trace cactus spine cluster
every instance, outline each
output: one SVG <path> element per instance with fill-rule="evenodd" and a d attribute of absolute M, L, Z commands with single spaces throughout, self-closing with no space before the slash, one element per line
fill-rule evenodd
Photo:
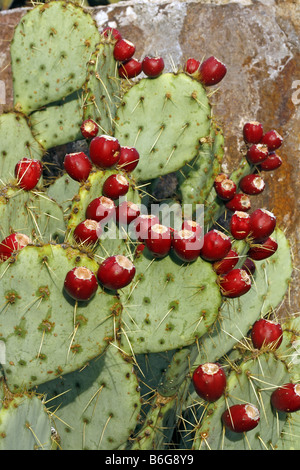
<path fill-rule="evenodd" d="M 104 449 L 108 450 L 167 449 L 299 449 L 296 430 L 299 423 L 299 413 L 282 413 L 273 409 L 270 402 L 271 391 L 288 382 L 298 383 L 300 374 L 297 348 L 300 332 L 299 317 L 282 320 L 283 340 L 278 350 L 267 346 L 260 350 L 254 348 L 249 337 L 252 325 L 260 318 L 273 318 L 289 287 L 292 273 L 291 249 L 283 231 L 277 226 L 273 235 L 279 248 L 267 259 L 255 261 L 255 270 L 251 275 L 251 290 L 237 298 L 229 298 L 220 289 L 220 277 L 214 264 L 200 257 L 189 263 L 178 259 L 172 250 L 162 258 L 157 257 L 135 237 L 130 226 L 115 219 L 109 220 L 95 244 L 78 243 L 73 230 L 85 219 L 89 203 L 102 196 L 105 179 L 116 172 L 124 176 L 130 184 L 125 199 L 138 207 L 151 208 L 164 175 L 176 175 L 177 187 L 173 196 L 159 201 L 167 208 L 177 206 L 171 226 L 173 233 L 181 229 L 183 218 L 195 219 L 199 205 L 204 205 L 203 224 L 205 234 L 215 228 L 227 235 L 229 229 L 218 222 L 227 211 L 225 202 L 218 197 L 214 182 L 221 169 L 224 152 L 224 136 L 212 113 L 208 89 L 198 76 L 183 69 L 161 74 L 154 78 L 120 78 L 113 52 L 116 40 L 112 34 L 101 34 L 90 14 L 78 5 L 60 0 L 35 6 L 26 13 L 16 28 L 11 48 L 15 109 L 0 116 L 1 185 L 0 190 L 0 227 L 3 240 L 11 234 L 22 233 L 31 239 L 26 246 L 16 250 L 0 263 L 0 332 L 2 357 L 0 432 L 0 449 Z M 20 188 L 14 174 L 15 165 L 21 158 L 38 159 L 47 167 L 47 152 L 54 147 L 71 142 L 84 141 L 79 127 L 88 118 L 97 123 L 101 134 L 116 138 L 122 146 L 137 148 L 141 159 L 132 173 L 120 168 L 103 169 L 94 165 L 86 181 L 74 181 L 65 172 L 50 183 L 44 176 L 30 192 Z M 84 267 L 96 274 L 102 262 L 113 254 L 125 257 L 134 264 L 135 276 L 131 283 L 120 289 L 110 290 L 99 284 L 96 294 L 90 300 L 80 301 L 69 296 L 63 287 L 66 274 L 74 268 Z M 197 366 L 208 362 L 221 364 L 226 372 L 227 384 L 223 396 L 213 404 L 199 398 L 193 389 L 192 375 Z M 225 429 L 221 418 L 224 411 L 234 403 L 251 403 L 260 409 L 261 418 L 257 429 L 238 435 Z M 230 242 L 238 257 L 237 267 L 242 268 L 253 239 L 235 240 L 231 237 Z M 245 157 L 229 178 L 238 186 L 242 177 L 257 170 Z M 122 198 L 114 203 L 120 208 Z"/>

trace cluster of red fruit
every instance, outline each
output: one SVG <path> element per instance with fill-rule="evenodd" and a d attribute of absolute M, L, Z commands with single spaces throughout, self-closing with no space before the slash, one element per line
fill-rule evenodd
<path fill-rule="evenodd" d="M 217 401 L 224 393 L 226 394 L 227 379 L 223 368 L 218 363 L 206 363 L 198 366 L 195 370 L 192 376 L 192 380 L 195 391 L 201 398 L 211 403 Z M 257 407 L 249 403 L 232 405 L 222 413 L 222 421 L 225 427 L 234 432 L 239 433 L 250 431 L 256 427 L 260 420 L 260 413 Z M 251 332 L 251 337 L 253 345 L 256 349 L 268 348 L 274 350 L 278 348 L 282 341 L 282 329 L 280 324 L 266 319 L 259 319 L 253 326 Z M 292 383 L 287 383 L 274 390 L 271 396 L 271 404 L 275 410 L 288 413 L 295 412 L 300 410 L 300 384 Z"/>
<path fill-rule="evenodd" d="M 121 34 L 117 29 L 108 27 L 103 30 L 102 34 L 106 37 L 112 36 L 117 41 L 114 47 L 114 58 L 119 63 L 118 70 L 120 78 L 131 79 L 136 77 L 142 73 L 151 78 L 154 78 L 160 75 L 164 69 L 165 64 L 163 58 L 158 56 L 154 57 L 147 56 L 141 61 L 132 56 L 134 56 L 136 49 L 135 45 L 131 42 L 123 38 Z"/>

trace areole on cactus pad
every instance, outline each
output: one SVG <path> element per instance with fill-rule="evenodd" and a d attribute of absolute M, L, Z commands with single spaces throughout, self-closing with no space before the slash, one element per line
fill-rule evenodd
<path fill-rule="evenodd" d="M 298 388 L 292 388 L 300 376 L 297 346 L 300 336 L 299 316 L 285 321 L 275 318 L 292 280 L 291 247 L 275 216 L 268 208 L 251 209 L 252 198 L 258 198 L 263 186 L 263 172 L 276 170 L 284 161 L 276 153 L 284 142 L 278 131 L 266 129 L 254 116 L 242 126 L 240 136 L 244 153 L 239 166 L 229 175 L 221 164 L 226 156 L 225 134 L 213 115 L 212 87 L 228 77 L 222 59 L 208 55 L 206 60 L 191 58 L 171 73 L 163 56 L 134 57 L 138 48 L 116 28 L 98 29 L 91 10 L 60 0 L 31 7 L 19 21 L 11 46 L 15 109 L 0 116 L 0 221 L 2 256 L 0 267 L 0 356 L 3 374 L 1 392 L 1 449 L 29 449 L 33 447 L 72 450 L 253 449 L 299 447 L 296 437 L 286 430 L 299 419 L 299 412 L 282 398 L 288 388 L 292 401 L 298 400 Z M 16 163 L 25 158 L 36 161 L 43 172 L 35 187 L 23 189 L 14 173 Z M 54 181 L 46 177 L 52 162 L 47 155 L 65 148 L 65 164 Z M 256 326 L 263 323 L 277 325 L 276 348 Z M 168 189 L 168 177 L 176 180 L 172 196 L 160 196 L 158 186 Z M 217 378 L 217 391 L 206 384 Z"/>

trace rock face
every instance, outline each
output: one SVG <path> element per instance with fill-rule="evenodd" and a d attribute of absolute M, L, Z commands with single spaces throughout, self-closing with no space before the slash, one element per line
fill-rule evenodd
<path fill-rule="evenodd" d="M 212 99 L 215 104 L 214 113 L 224 130 L 226 146 L 225 171 L 232 171 L 244 151 L 242 136 L 242 126 L 248 120 L 257 120 L 263 123 L 265 131 L 275 128 L 285 139 L 279 153 L 285 163 L 275 173 L 265 173 L 266 189 L 257 202 L 259 206 L 268 208 L 276 214 L 279 226 L 285 229 L 293 249 L 295 266 L 299 265 L 299 206 L 298 197 L 300 186 L 299 152 L 300 148 L 300 34 L 300 7 L 298 1 L 266 0 L 260 2 L 247 0 L 236 2 L 218 1 L 214 2 L 191 0 L 186 1 L 140 0 L 93 8 L 92 11 L 100 30 L 107 26 L 117 27 L 125 37 L 136 44 L 136 57 L 140 58 L 147 54 L 158 54 L 164 57 L 167 69 L 180 68 L 188 57 L 202 58 L 215 55 L 226 64 L 228 72 Z M 12 85 L 10 63 L 9 44 L 13 35 L 14 27 L 25 13 L 25 8 L 1 12 L 0 73 L 0 112 L 10 109 L 12 105 Z M 300 298 L 298 270 L 295 270 L 294 281 L 291 287 L 291 297 L 284 307 L 291 313 L 298 311 Z"/>

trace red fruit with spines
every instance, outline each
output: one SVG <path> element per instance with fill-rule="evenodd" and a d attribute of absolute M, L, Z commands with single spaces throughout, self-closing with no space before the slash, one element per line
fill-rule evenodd
<path fill-rule="evenodd" d="M 282 136 L 275 130 L 271 130 L 263 135 L 261 142 L 263 144 L 268 146 L 269 151 L 273 151 L 278 149 L 282 144 L 283 140 Z"/>
<path fill-rule="evenodd" d="M 189 74 L 192 75 L 199 71 L 198 70 L 200 66 L 200 61 L 196 59 L 192 58 L 188 58 L 186 62 L 184 67 L 184 71 Z"/>
<path fill-rule="evenodd" d="M 153 214 L 140 214 L 134 221 L 134 225 L 135 235 L 140 242 L 144 241 L 148 236 L 149 229 L 152 225 L 159 224 L 159 218 Z"/>
<path fill-rule="evenodd" d="M 102 223 L 102 225 L 106 223 L 114 216 L 116 211 L 116 207 L 113 200 L 104 196 L 100 196 L 100 197 L 93 199 L 89 204 L 86 209 L 85 215 L 86 219 L 90 219 L 95 220 Z"/>
<path fill-rule="evenodd" d="M 222 173 L 216 176 L 214 183 L 214 187 L 219 198 L 225 201 L 229 201 L 235 196 L 237 187 L 235 183 L 226 175 Z"/>
<path fill-rule="evenodd" d="M 225 204 L 226 209 L 227 209 L 233 212 L 238 211 L 242 211 L 246 212 L 250 210 L 251 206 L 251 202 L 249 196 L 243 193 L 236 193 L 232 199 Z"/>
<path fill-rule="evenodd" d="M 16 232 L 8 236 L 1 241 L 0 246 L 0 262 L 2 262 L 10 258 L 13 253 L 20 250 L 29 244 L 33 242 L 31 240 L 27 235 L 20 233 Z"/>
<path fill-rule="evenodd" d="M 251 279 L 248 273 L 242 269 L 236 268 L 221 276 L 220 276 L 219 280 L 219 284 L 221 292 L 224 297 L 232 298 L 236 298 L 247 293 L 251 287 Z"/>
<path fill-rule="evenodd" d="M 97 243 L 98 239 L 102 236 L 102 227 L 100 223 L 95 220 L 91 219 L 86 219 L 78 224 L 75 228 L 73 234 L 75 241 L 80 244 L 86 244 L 88 245 Z"/>
<path fill-rule="evenodd" d="M 199 71 L 199 80 L 206 86 L 210 86 L 218 84 L 222 80 L 226 74 L 227 70 L 226 66 L 220 60 L 213 56 L 211 56 L 200 64 Z"/>
<path fill-rule="evenodd" d="M 214 262 L 212 266 L 214 270 L 218 275 L 225 274 L 232 270 L 235 267 L 239 260 L 239 256 L 237 252 L 235 250 L 231 249 L 225 257 L 219 261 L 215 262 Z"/>
<path fill-rule="evenodd" d="M 122 146 L 121 145 L 120 152 L 120 156 L 119 161 L 117 167 L 125 171 L 126 172 L 131 172 L 135 169 L 139 162 L 139 157 L 140 159 L 139 152 L 134 147 Z"/>
<path fill-rule="evenodd" d="M 82 136 L 87 139 L 91 139 L 97 136 L 97 135 L 99 131 L 99 127 L 97 123 L 93 120 L 91 119 L 87 119 L 83 121 L 80 128 Z"/>
<path fill-rule="evenodd" d="M 261 242 L 259 243 L 261 244 L 251 246 L 247 254 L 247 256 L 253 260 L 263 260 L 268 258 L 274 254 L 277 250 L 278 248 L 278 244 L 274 238 L 270 236 L 265 240 Z"/>
<path fill-rule="evenodd" d="M 171 248 L 172 240 L 172 236 L 170 228 L 166 226 L 159 224 L 155 224 L 149 228 L 148 235 L 147 239 L 145 239 L 145 244 L 148 249 L 154 257 L 161 258 L 167 255 Z"/>
<path fill-rule="evenodd" d="M 194 232 L 197 237 L 200 238 L 202 234 L 203 228 L 199 223 L 190 219 L 184 219 L 182 225 L 182 230 L 188 230 Z"/>
<path fill-rule="evenodd" d="M 261 242 L 267 239 L 273 232 L 276 226 L 276 219 L 275 215 L 271 212 L 265 209 L 256 209 L 250 216 L 250 222 L 251 226 L 250 235 L 254 240 L 256 242 Z"/>
<path fill-rule="evenodd" d="M 140 214 L 140 207 L 131 201 L 124 201 L 116 207 L 116 220 L 119 224 L 124 225 L 128 225 L 136 219 Z"/>
<path fill-rule="evenodd" d="M 259 423 L 260 419 L 260 414 L 258 409 L 253 405 L 248 403 L 246 404 L 237 404 L 232 406 L 228 409 L 222 414 L 222 421 L 226 428 L 234 432 L 238 433 L 242 433 L 250 431 L 256 427 Z"/>
<path fill-rule="evenodd" d="M 111 174 L 105 181 L 102 189 L 103 195 L 113 200 L 115 200 L 122 196 L 126 195 L 129 189 L 129 181 L 121 174 Z"/>
<path fill-rule="evenodd" d="M 107 27 L 100 33 L 105 37 L 110 37 L 110 36 L 117 41 L 121 40 L 122 38 L 122 37 L 121 33 L 116 29 L 111 27 Z"/>
<path fill-rule="evenodd" d="M 247 257 L 244 263 L 243 264 L 241 269 L 244 269 L 249 275 L 253 275 L 255 273 L 256 267 L 256 266 L 253 260 L 252 259 Z"/>
<path fill-rule="evenodd" d="M 99 267 L 97 274 L 97 277 L 102 286 L 110 290 L 116 290 L 121 289 L 125 287 L 132 282 L 135 275 L 136 270 L 133 264 L 126 256 L 120 255 L 115 255 L 109 257 L 103 261 Z"/>
<path fill-rule="evenodd" d="M 218 400 L 224 393 L 226 386 L 227 381 L 226 379 L 226 375 L 222 367 L 215 363 L 206 363 L 198 366 L 195 370 L 192 377 L 193 385 L 196 392 L 201 398 L 209 402 L 214 402 Z"/>
<path fill-rule="evenodd" d="M 172 244 L 173 249 L 177 257 L 181 260 L 185 262 L 190 262 L 194 261 L 199 257 L 202 243 L 195 233 L 191 231 L 184 229 L 185 230 L 175 231 L 173 235 Z"/>
<path fill-rule="evenodd" d="M 26 157 L 16 163 L 15 168 L 15 176 L 17 179 L 17 183 L 19 187 L 26 191 L 29 191 L 35 188 L 38 183 L 40 178 L 42 175 L 43 168 L 42 163 L 38 160 L 34 159 L 30 159 Z"/>
<path fill-rule="evenodd" d="M 273 350 L 278 349 L 282 342 L 283 336 L 283 332 L 280 323 L 271 321 L 266 319 L 258 319 L 254 324 L 251 331 L 251 338 L 254 348 L 261 349 L 266 347 Z"/>
<path fill-rule="evenodd" d="M 269 152 L 268 147 L 265 145 L 261 143 L 257 144 L 253 144 L 247 151 L 246 157 L 249 163 L 256 165 L 261 164 L 262 162 L 268 158 Z"/>
<path fill-rule="evenodd" d="M 81 152 L 75 152 L 77 153 L 66 154 L 64 160 L 64 167 L 69 176 L 74 180 L 79 182 L 86 181 L 89 176 L 92 169 L 92 164 L 88 157 L 85 153 Z"/>
<path fill-rule="evenodd" d="M 137 77 L 142 71 L 142 63 L 136 59 L 132 58 L 127 61 L 124 62 L 119 66 L 118 71 L 120 78 L 124 78 L 131 79 Z"/>
<path fill-rule="evenodd" d="M 269 152 L 268 157 L 260 164 L 259 169 L 262 171 L 272 171 L 277 169 L 281 166 L 283 162 L 280 156 L 274 152 Z"/>
<path fill-rule="evenodd" d="M 163 71 L 165 66 L 164 61 L 162 57 L 152 57 L 146 56 L 142 61 L 142 70 L 145 74 L 146 75 L 151 78 L 155 78 L 159 76 Z"/>
<path fill-rule="evenodd" d="M 64 284 L 64 288 L 70 297 L 77 301 L 87 301 L 91 299 L 95 294 L 98 288 L 98 284 L 97 279 L 94 273 L 89 269 L 83 266 L 79 267 L 76 267 L 68 272 L 65 278 Z"/>
<path fill-rule="evenodd" d="M 248 174 L 250 175 L 245 175 L 240 181 L 239 186 L 242 191 L 246 194 L 251 195 L 256 195 L 262 193 L 265 188 L 265 183 L 262 177 L 256 174 Z"/>
<path fill-rule="evenodd" d="M 90 143 L 89 150 L 90 159 L 96 166 L 104 169 L 113 167 L 117 165 L 119 161 L 120 155 L 120 144 L 118 140 L 114 137 L 106 135 L 101 135 L 93 138 Z"/>
<path fill-rule="evenodd" d="M 222 259 L 227 255 L 231 248 L 231 240 L 229 236 L 220 231 L 213 229 L 206 233 L 203 238 L 203 245 L 200 252 L 200 256 L 207 261 L 212 261 L 210 262 L 218 261 Z"/>
<path fill-rule="evenodd" d="M 271 403 L 274 408 L 278 411 L 289 413 L 296 412 L 300 410 L 300 383 L 287 383 L 273 391 L 271 398 Z"/>
<path fill-rule="evenodd" d="M 243 127 L 243 136 L 246 143 L 251 144 L 258 144 L 261 140 L 263 136 L 263 127 L 261 123 L 256 121 L 252 121 L 245 123 Z"/>
<path fill-rule="evenodd" d="M 122 62 L 128 60 L 132 58 L 134 54 L 136 49 L 135 45 L 131 42 L 125 39 L 121 39 L 115 44 L 113 53 L 115 60 Z"/>
<path fill-rule="evenodd" d="M 235 211 L 230 220 L 230 232 L 233 237 L 237 240 L 241 240 L 246 238 L 249 234 L 250 230 L 250 216 L 248 213 L 241 211 Z"/>

